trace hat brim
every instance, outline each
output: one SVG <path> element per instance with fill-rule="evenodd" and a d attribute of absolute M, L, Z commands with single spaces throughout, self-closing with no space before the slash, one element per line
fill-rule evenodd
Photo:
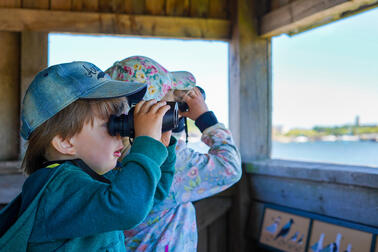
<path fill-rule="evenodd" d="M 142 83 L 130 83 L 129 82 L 127 86 L 123 81 L 111 80 L 106 80 L 103 84 L 98 87 L 93 89 L 89 92 L 79 97 L 82 99 L 104 99 L 108 98 L 129 97 L 134 97 L 134 99 L 138 99 L 138 97 L 142 98 L 146 92 L 147 88 L 147 85 Z"/>
<path fill-rule="evenodd" d="M 190 72 L 184 71 L 173 71 L 175 72 L 170 72 L 172 77 L 173 85 L 173 89 L 185 90 L 189 90 L 196 86 L 196 81 L 194 76 Z"/>

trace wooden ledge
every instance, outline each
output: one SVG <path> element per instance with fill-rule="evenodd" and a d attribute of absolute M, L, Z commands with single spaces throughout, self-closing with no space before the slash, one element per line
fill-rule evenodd
<path fill-rule="evenodd" d="M 269 176 L 290 178 L 294 179 L 333 183 L 365 187 L 377 189 L 378 187 L 378 168 L 363 166 L 359 166 L 345 165 L 325 163 L 305 162 L 274 159 L 268 160 L 254 161 L 245 165 L 246 171 L 252 175 L 256 174 Z"/>
<path fill-rule="evenodd" d="M 302 0 L 298 0 L 265 14 L 262 18 L 260 35 L 266 38 L 276 36 L 285 33 L 291 35 L 295 34 L 323 25 L 358 13 L 378 6 L 378 0 Z"/>
<path fill-rule="evenodd" d="M 195 39 L 218 40 L 228 40 L 231 35 L 231 25 L 229 20 L 221 19 L 190 18 L 184 17 L 153 16 L 104 13 L 61 11 L 14 8 L 0 8 L 0 31 L 12 31 L 16 32 L 25 31 L 50 32 L 61 32 L 91 34 L 103 34 L 126 35 L 158 37 L 190 38 Z"/>

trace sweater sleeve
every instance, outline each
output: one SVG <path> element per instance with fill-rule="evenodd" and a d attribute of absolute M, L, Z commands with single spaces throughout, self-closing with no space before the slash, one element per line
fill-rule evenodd
<path fill-rule="evenodd" d="M 172 190 L 176 203 L 179 204 L 186 202 L 199 200 L 211 196 L 224 190 L 240 180 L 242 172 L 241 165 L 240 154 L 232 139 L 231 132 L 225 128 L 223 124 L 219 123 L 205 129 L 201 138 L 202 141 L 210 147 L 207 153 L 203 154 L 189 148 L 185 147 L 178 149 L 177 153 L 176 172 L 172 186 Z"/>
<path fill-rule="evenodd" d="M 64 169 L 60 176 L 53 180 L 46 189 L 45 195 L 41 200 L 35 226 L 29 241 L 34 242 L 39 242 L 87 236 L 110 231 L 130 229 L 143 221 L 152 208 L 158 183 L 161 177 L 160 167 L 167 158 L 167 149 L 163 144 L 149 137 L 144 136 L 136 138 L 128 156 L 123 160 L 121 168 L 117 175 L 112 179 L 110 184 L 95 180 L 75 166 L 62 164 L 58 169 Z"/>
<path fill-rule="evenodd" d="M 173 137 L 171 137 L 169 145 L 167 148 L 168 152 L 168 156 L 164 163 L 162 164 L 161 169 L 161 178 L 158 184 L 156 189 L 155 200 L 155 204 L 157 204 L 162 201 L 166 198 L 170 190 L 174 175 L 175 171 L 176 156 L 175 147 L 176 149 L 177 140 Z"/>

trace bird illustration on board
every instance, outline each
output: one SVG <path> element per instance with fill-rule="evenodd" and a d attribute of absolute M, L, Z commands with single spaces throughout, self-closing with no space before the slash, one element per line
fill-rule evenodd
<path fill-rule="evenodd" d="M 288 234 L 294 221 L 291 217 L 290 220 L 283 226 L 274 239 L 275 240 L 279 238 L 280 237 L 281 237 L 285 238 Z"/>
<path fill-rule="evenodd" d="M 277 229 L 280 224 L 281 218 L 279 215 L 278 217 L 277 217 L 273 219 L 273 223 L 270 225 L 266 227 L 266 229 L 269 233 L 274 234 L 277 232 Z"/>

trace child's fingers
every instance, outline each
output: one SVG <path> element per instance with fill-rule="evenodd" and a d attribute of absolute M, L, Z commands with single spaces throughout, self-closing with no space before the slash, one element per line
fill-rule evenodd
<path fill-rule="evenodd" d="M 161 107 L 157 110 L 156 114 L 157 114 L 162 117 L 163 117 L 170 108 L 170 107 L 169 105 L 165 105 Z"/>
<path fill-rule="evenodd" d="M 153 99 L 146 101 L 142 106 L 140 109 L 140 113 L 148 113 L 153 105 L 157 103 L 158 102 L 154 99 Z"/>
<path fill-rule="evenodd" d="M 139 102 L 135 105 L 134 112 L 134 113 L 138 113 L 139 112 L 141 107 L 142 107 L 145 102 L 144 100 L 143 100 Z"/>
<path fill-rule="evenodd" d="M 159 109 L 161 107 L 166 105 L 166 102 L 165 101 L 161 101 L 159 102 L 158 102 L 152 106 L 151 107 L 149 111 L 149 112 L 154 113 L 156 113 Z"/>

